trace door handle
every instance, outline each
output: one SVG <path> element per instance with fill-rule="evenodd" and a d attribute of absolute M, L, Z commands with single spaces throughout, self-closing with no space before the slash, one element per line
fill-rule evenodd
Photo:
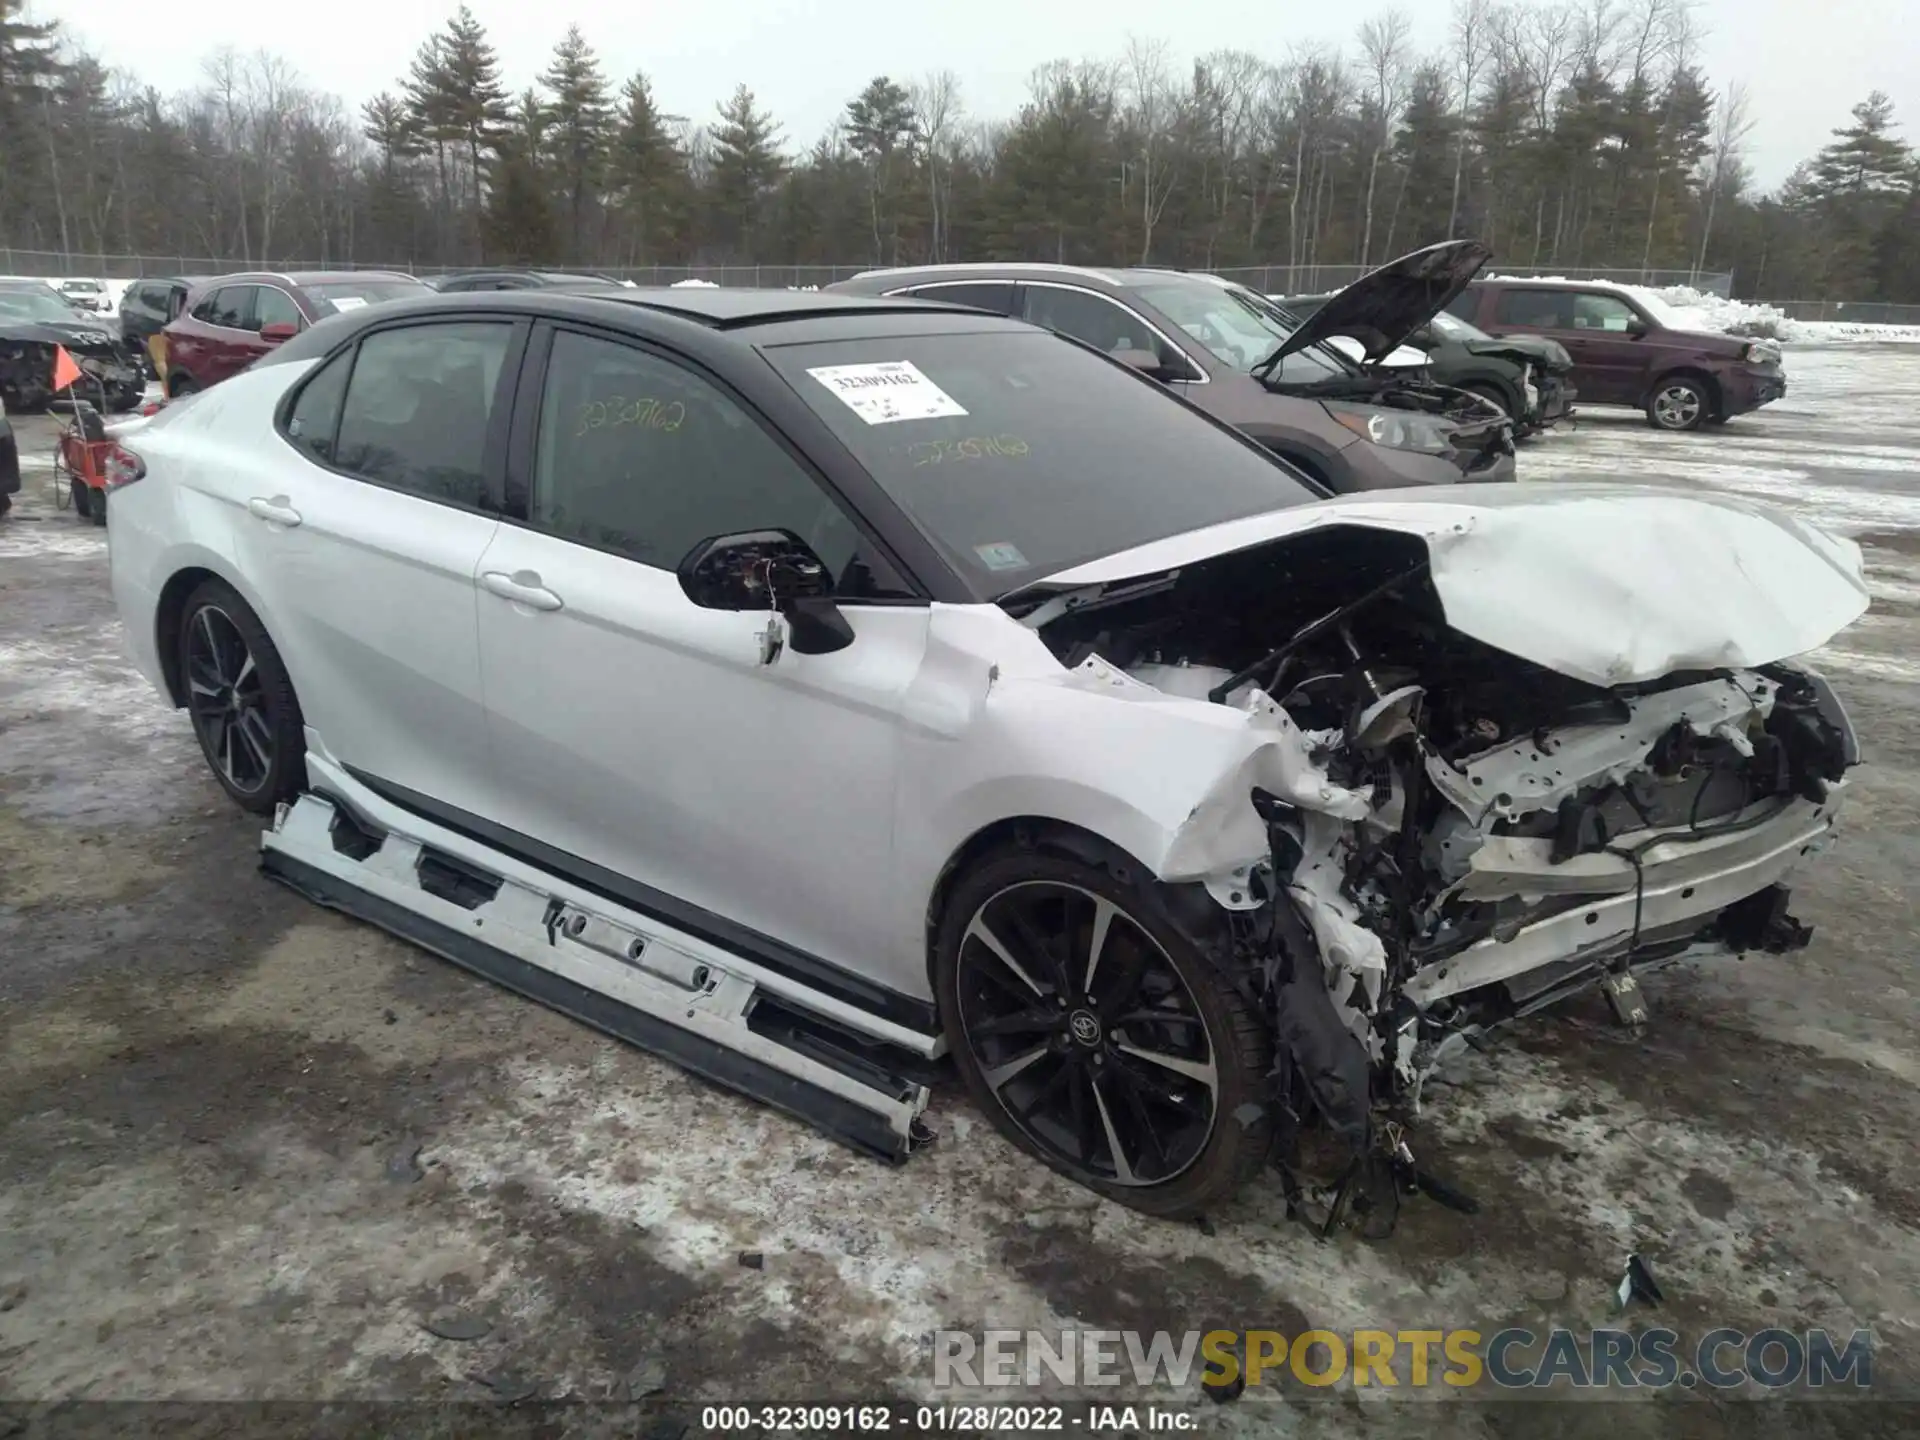
<path fill-rule="evenodd" d="M 248 502 L 248 509 L 250 514 L 271 524 L 289 528 L 301 525 L 302 518 L 298 511 L 292 508 L 286 496 L 282 495 L 271 498 L 253 497 Z"/>
<path fill-rule="evenodd" d="M 501 572 L 484 572 L 481 578 L 484 586 L 490 593 L 517 604 L 541 611 L 555 611 L 562 608 L 563 603 L 560 597 L 543 586 L 537 573 L 529 571 L 519 571 L 511 575 Z"/>

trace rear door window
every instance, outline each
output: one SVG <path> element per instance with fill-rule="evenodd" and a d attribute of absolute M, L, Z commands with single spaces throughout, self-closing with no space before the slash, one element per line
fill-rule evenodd
<path fill-rule="evenodd" d="M 1496 319 L 1499 323 L 1544 328 L 1572 328 L 1572 296 L 1567 292 L 1542 289 L 1508 289 L 1500 292 L 1496 304 Z"/>
<path fill-rule="evenodd" d="M 214 326 L 238 330 L 258 329 L 251 319 L 254 309 L 254 294 L 257 286 L 225 286 L 215 292 L 194 311 L 195 318 Z"/>
<path fill-rule="evenodd" d="M 513 328 L 510 322 L 463 322 L 414 325 L 371 333 L 359 345 L 341 411 L 333 465 L 366 479 L 430 499 L 476 509 L 489 508 L 483 461 Z"/>
<path fill-rule="evenodd" d="M 952 282 L 923 285 L 901 293 L 917 298 L 973 307 L 1004 315 L 1012 315 L 1014 305 L 1014 285 L 1010 282 Z"/>

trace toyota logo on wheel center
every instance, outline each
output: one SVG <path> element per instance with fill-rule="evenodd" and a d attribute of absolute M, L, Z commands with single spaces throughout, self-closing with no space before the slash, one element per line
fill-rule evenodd
<path fill-rule="evenodd" d="M 1101 1037 L 1101 1026 L 1097 1017 L 1089 1010 L 1081 1009 L 1073 1012 L 1069 1019 L 1069 1026 L 1074 1039 L 1082 1045 L 1091 1046 L 1098 1044 Z"/>

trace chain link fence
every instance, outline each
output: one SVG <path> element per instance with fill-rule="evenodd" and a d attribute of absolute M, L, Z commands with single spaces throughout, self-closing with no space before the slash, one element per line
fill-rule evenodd
<path fill-rule="evenodd" d="M 1796 321 L 1826 321 L 1878 325 L 1905 325 L 1920 326 L 1920 304 L 1791 300 L 1768 300 L 1761 303 L 1777 308 Z"/>
<path fill-rule="evenodd" d="M 395 270 L 424 276 L 445 273 L 452 267 L 417 267 L 406 262 L 376 264 L 324 258 L 280 258 L 271 262 L 190 255 L 121 255 L 0 248 L 0 274 L 54 278 L 73 276 L 120 280 L 163 275 L 215 275 L 245 270 Z M 823 286 L 875 267 L 868 265 L 695 264 L 690 266 L 588 267 L 640 285 L 669 285 L 690 279 L 722 285 L 786 288 Z M 1326 265 L 1222 267 L 1215 272 L 1267 294 L 1319 294 L 1342 288 L 1367 273 L 1369 266 Z M 1570 279 L 1602 280 L 1658 287 L 1683 284 L 1724 296 L 1731 293 L 1732 275 L 1688 270 L 1499 266 L 1498 273 L 1511 276 L 1554 275 Z"/>
<path fill-rule="evenodd" d="M 76 275 L 115 281 L 162 275 L 216 275 L 245 270 L 385 270 L 429 276 L 447 273 L 451 267 L 418 267 L 406 262 L 379 264 L 323 258 L 284 258 L 268 262 L 190 255 L 121 255 L 0 248 L 0 275 L 57 279 Z M 695 264 L 628 267 L 596 267 L 595 271 L 642 286 L 665 286 L 694 279 L 723 286 L 815 289 L 875 267 L 868 265 Z M 1726 298 L 1732 293 L 1732 274 L 1681 269 L 1495 265 L 1488 272 L 1511 277 L 1544 276 L 1660 287 L 1683 285 Z M 1365 274 L 1368 268 L 1354 265 L 1220 267 L 1214 272 L 1267 294 L 1305 295 L 1326 293 L 1344 287 Z M 1920 325 L 1920 305 L 1820 300 L 1763 301 L 1795 320 Z"/>

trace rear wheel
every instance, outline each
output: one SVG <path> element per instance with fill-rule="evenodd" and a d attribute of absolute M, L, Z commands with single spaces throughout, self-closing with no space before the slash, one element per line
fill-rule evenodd
<path fill-rule="evenodd" d="M 184 605 L 174 640 L 181 682 L 194 731 L 216 780 L 238 804 L 255 813 L 270 813 L 278 803 L 297 797 L 305 782 L 304 724 L 294 689 L 270 636 L 243 599 L 222 581 L 209 580 L 195 590 Z"/>
<path fill-rule="evenodd" d="M 108 492 L 104 489 L 94 489 L 88 487 L 90 506 L 90 517 L 96 526 L 105 527 L 108 523 Z"/>
<path fill-rule="evenodd" d="M 1272 1057 L 1267 1032 L 1248 1006 L 1168 910 L 1157 883 L 1126 863 L 1099 865 L 1044 849 L 1010 848 L 986 859 L 955 884 L 935 942 L 935 981 L 946 1037 L 973 1099 L 1007 1138 L 1060 1173 L 1125 1204 L 1161 1216 L 1191 1215 L 1226 1196 L 1262 1165 L 1272 1131 L 1258 1097 Z"/>
<path fill-rule="evenodd" d="M 195 392 L 198 387 L 191 377 L 183 373 L 176 373 L 169 376 L 166 389 L 169 397 L 178 398 Z"/>

